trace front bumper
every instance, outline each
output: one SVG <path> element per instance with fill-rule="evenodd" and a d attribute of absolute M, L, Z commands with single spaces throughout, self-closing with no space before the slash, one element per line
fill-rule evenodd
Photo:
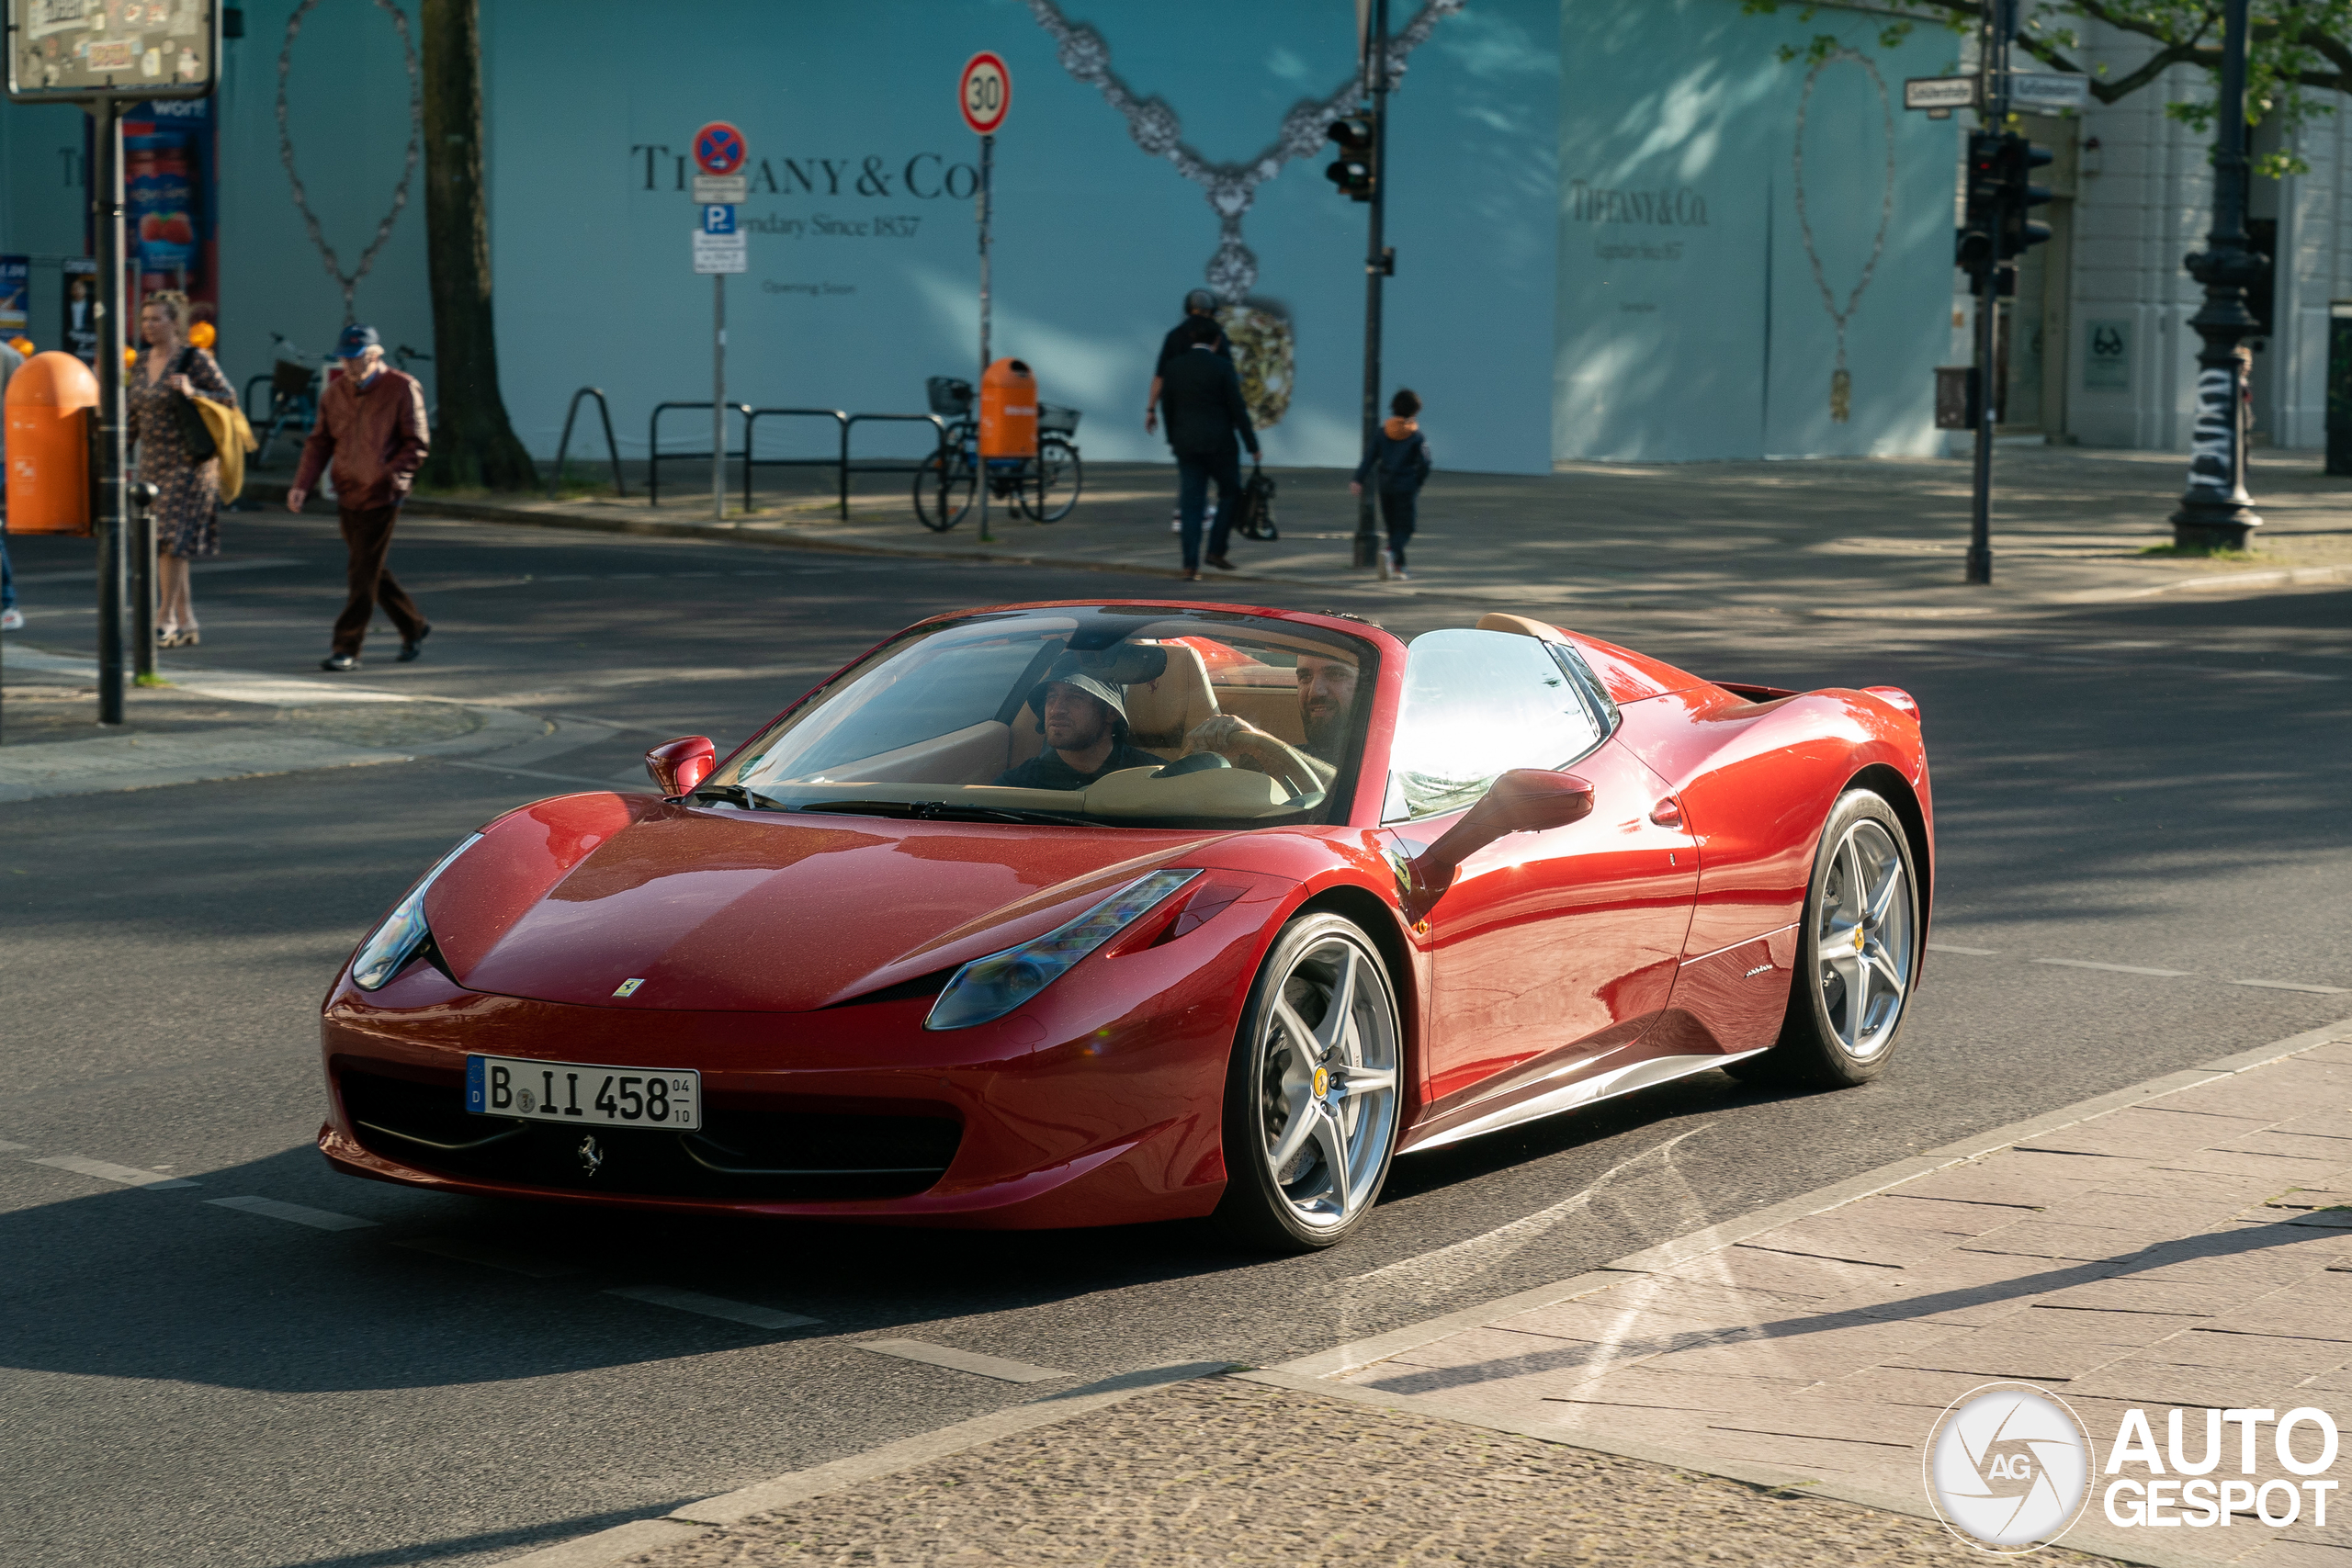
<path fill-rule="evenodd" d="M 420 961 L 374 994 L 340 984 L 324 1009 L 321 1034 L 333 1109 L 318 1142 L 332 1165 L 352 1174 L 432 1189 L 610 1206 L 1009 1228 L 1088 1227 L 1207 1213 L 1222 1193 L 1221 1102 L 1231 1044 L 1272 899 L 1253 918 L 1221 918 L 1170 942 L 1087 961 L 1007 1018 L 966 1031 L 924 1032 L 930 996 L 894 996 L 794 1014 L 581 1007 L 472 992 Z M 472 1053 L 644 1068 L 693 1068 L 702 1075 L 705 1129 L 699 1134 L 594 1127 L 598 1167 L 578 1156 L 582 1131 L 466 1113 L 465 1057 Z"/>

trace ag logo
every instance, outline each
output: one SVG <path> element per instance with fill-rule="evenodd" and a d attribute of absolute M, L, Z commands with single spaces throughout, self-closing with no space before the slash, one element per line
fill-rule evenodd
<path fill-rule="evenodd" d="M 2053 1395 L 2030 1384 L 2000 1382 L 1973 1391 L 1945 1411 L 1928 1447 L 1924 1461 L 1927 1490 L 1941 1518 L 1963 1541 L 1981 1550 L 2006 1554 L 2030 1552 L 2055 1540 L 2074 1524 L 2086 1504 L 2090 1461 L 2086 1433 L 2072 1411 Z"/>

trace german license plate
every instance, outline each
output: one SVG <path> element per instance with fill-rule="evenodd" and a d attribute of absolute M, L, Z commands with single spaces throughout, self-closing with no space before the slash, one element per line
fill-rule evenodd
<path fill-rule="evenodd" d="M 695 1129 L 701 1127 L 699 1074 L 693 1070 L 653 1069 L 468 1055 L 466 1107 L 470 1113 L 571 1124 Z"/>

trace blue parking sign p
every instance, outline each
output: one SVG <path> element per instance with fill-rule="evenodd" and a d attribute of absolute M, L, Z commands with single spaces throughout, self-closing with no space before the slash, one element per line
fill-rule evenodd
<path fill-rule="evenodd" d="M 703 207 L 702 232 L 709 234 L 732 234 L 737 232 L 737 208 L 730 204 L 709 204 Z"/>

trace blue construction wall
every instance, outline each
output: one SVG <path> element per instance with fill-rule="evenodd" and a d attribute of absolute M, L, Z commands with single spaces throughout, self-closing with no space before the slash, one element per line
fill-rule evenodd
<path fill-rule="evenodd" d="M 754 170 L 750 272 L 728 283 L 730 400 L 916 412 L 926 376 L 972 373 L 978 356 L 972 138 L 954 111 L 954 79 L 972 51 L 993 48 L 1012 64 L 1015 101 L 998 145 L 994 347 L 1035 365 L 1046 400 L 1081 408 L 1089 457 L 1164 457 L 1140 420 L 1157 344 L 1219 249 L 1220 220 L 1204 186 L 1139 144 L 1125 116 L 1060 59 L 1056 24 L 1092 28 L 1131 96 L 1156 102 L 1200 159 L 1255 171 L 1238 235 L 1256 261 L 1251 301 L 1288 323 L 1295 381 L 1265 450 L 1279 464 L 1352 465 L 1361 409 L 1364 213 L 1323 179 L 1329 146 L 1271 162 L 1285 113 L 1334 94 L 1353 72 L 1352 6 L 1132 0 L 714 0 L 673 19 L 615 0 L 484 7 L 492 245 L 504 397 L 526 444 L 548 457 L 573 388 L 606 388 L 627 456 L 642 456 L 653 403 L 709 397 L 710 280 L 693 276 L 682 160 L 697 124 L 728 118 L 747 132 Z M 1953 129 L 1899 110 L 1900 79 L 1943 69 L 1952 43 L 1930 28 L 1888 51 L 1858 13 L 1742 17 L 1736 0 L 1470 0 L 1428 31 L 1393 102 L 1385 386 L 1415 386 L 1442 465 L 1470 470 L 1539 472 L 1557 458 L 1675 459 L 1930 450 L 1931 376 L 1946 344 Z M 413 134 L 409 68 L 390 0 L 317 0 L 288 41 L 298 0 L 247 0 L 220 97 L 222 359 L 237 379 L 268 368 L 274 332 L 316 355 L 342 323 L 347 276 L 354 312 L 396 344 L 431 349 L 421 165 L 395 207 Z M 0 252 L 79 249 L 82 196 L 63 179 L 76 110 L 0 108 Z M 1834 27 L 1866 47 L 1894 107 L 1848 58 L 1813 73 L 1774 52 Z M 1850 418 L 1830 417 L 1838 335 L 1821 285 L 1847 318 Z M 35 323 L 51 319 L 55 272 L 35 269 Z M 1881 233 L 1890 119 L 1897 175 Z M 289 153 L 318 235 L 295 204 Z M 1402 28 L 1420 0 L 1392 0 Z"/>
<path fill-rule="evenodd" d="M 1641 5 L 1564 4 L 1555 455 L 1566 459 L 1665 460 L 1934 452 L 1932 370 L 1948 350 L 1956 120 L 1934 122 L 1901 109 L 1902 78 L 1941 73 L 1952 62 L 1952 36 L 1927 26 L 1894 50 L 1876 42 L 1883 20 L 1824 7 L 1817 15 L 1743 16 L 1731 0 L 1647 0 Z M 1778 54 L 1832 32 L 1855 51 L 1818 65 Z M 1843 315 L 1849 417 L 1833 417 L 1838 314 Z"/>

